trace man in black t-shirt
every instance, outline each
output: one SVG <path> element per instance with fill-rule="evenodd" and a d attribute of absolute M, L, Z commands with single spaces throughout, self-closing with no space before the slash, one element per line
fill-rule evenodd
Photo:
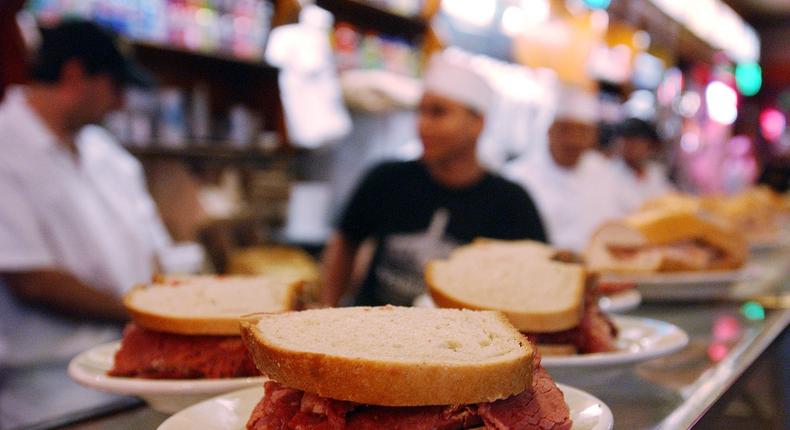
<path fill-rule="evenodd" d="M 370 171 L 356 190 L 341 217 L 340 223 L 327 248 L 324 260 L 324 284 L 321 295 L 325 304 L 335 306 L 346 291 L 360 244 L 369 237 L 377 240 L 376 250 L 365 280 L 356 300 L 356 304 L 367 305 L 391 304 L 410 305 L 414 298 L 424 291 L 423 268 L 428 260 L 447 256 L 452 249 L 477 237 L 546 240 L 544 230 L 535 205 L 523 189 L 517 185 L 485 171 L 476 157 L 476 145 L 484 124 L 484 116 L 493 95 L 484 79 L 444 54 L 432 58 L 425 79 L 425 92 L 419 106 L 418 127 L 424 153 L 419 161 L 384 163 Z"/>

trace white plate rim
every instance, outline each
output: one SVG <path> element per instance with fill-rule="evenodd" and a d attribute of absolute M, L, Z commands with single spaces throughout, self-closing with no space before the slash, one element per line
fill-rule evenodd
<path fill-rule="evenodd" d="M 784 230 L 778 233 L 770 240 L 760 240 L 749 243 L 749 251 L 758 253 L 776 250 L 790 246 L 790 231 Z"/>
<path fill-rule="evenodd" d="M 109 368 L 93 363 L 90 357 L 95 354 L 102 354 L 106 351 L 115 351 L 120 345 L 120 340 L 108 343 L 101 344 L 81 353 L 72 359 L 68 366 L 68 374 L 76 382 L 87 387 L 114 394 L 135 395 L 139 396 L 148 395 L 170 395 L 185 394 L 194 395 L 219 393 L 265 382 L 266 378 L 262 376 L 254 377 L 214 379 L 198 379 L 172 380 L 117 377 L 106 375 Z"/>
<path fill-rule="evenodd" d="M 728 284 L 757 278 L 758 276 L 753 267 L 743 267 L 735 270 L 706 271 L 664 272 L 652 273 L 632 273 L 628 274 L 612 273 L 602 273 L 599 282 L 629 283 L 657 285 L 676 286 L 680 287 L 697 284 Z"/>
<path fill-rule="evenodd" d="M 209 407 L 214 404 L 235 404 L 240 400 L 250 396 L 255 396 L 259 398 L 262 396 L 263 386 L 257 386 L 255 387 L 249 387 L 217 396 L 203 401 L 186 408 L 176 413 L 160 424 L 157 430 L 183 430 L 185 427 L 178 427 L 179 421 L 190 414 L 195 414 L 197 410 Z M 557 383 L 558 387 L 566 398 L 566 403 L 569 397 L 580 399 L 585 402 L 591 404 L 596 404 L 600 409 L 599 421 L 592 427 L 585 430 L 610 430 L 613 428 L 614 420 L 611 409 L 601 400 L 597 397 L 583 390 L 563 384 Z M 236 430 L 227 428 L 221 430 Z M 570 403 L 569 408 L 573 409 Z"/>
<path fill-rule="evenodd" d="M 610 313 L 617 313 L 626 312 L 638 308 L 642 301 L 642 295 L 638 289 L 634 288 L 630 288 L 630 289 L 609 295 L 601 295 L 599 298 L 599 307 L 603 312 Z M 605 304 L 604 300 L 607 300 L 609 304 Z"/>
<path fill-rule="evenodd" d="M 652 348 L 648 348 L 638 351 L 619 351 L 561 356 L 544 356 L 541 361 L 542 365 L 548 369 L 617 366 L 636 363 L 664 356 L 675 352 L 687 346 L 690 338 L 685 331 L 676 325 L 666 322 L 649 318 L 617 315 L 611 315 L 610 317 L 619 330 L 624 326 L 645 326 L 650 325 L 667 332 L 664 337 L 675 337 L 675 341 Z"/>
<path fill-rule="evenodd" d="M 629 326 L 640 325 L 651 325 L 667 332 L 666 337 L 672 336 L 676 337 L 675 342 L 653 348 L 649 348 L 638 351 L 619 351 L 561 356 L 543 356 L 541 363 L 549 369 L 617 366 L 636 363 L 670 354 L 684 348 L 689 342 L 688 334 L 682 329 L 674 324 L 649 318 L 618 315 L 608 315 L 619 329 L 623 325 Z M 426 295 L 419 295 L 414 302 L 415 306 L 428 306 L 433 302 L 429 302 L 430 296 Z"/>

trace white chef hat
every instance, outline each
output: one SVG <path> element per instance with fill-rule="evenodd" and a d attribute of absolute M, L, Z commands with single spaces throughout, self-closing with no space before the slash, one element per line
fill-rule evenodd
<path fill-rule="evenodd" d="M 601 118 L 601 108 L 596 94 L 578 87 L 566 85 L 562 85 L 557 93 L 556 107 L 554 120 L 570 120 L 592 125 L 597 125 Z"/>
<path fill-rule="evenodd" d="M 424 79 L 424 90 L 453 100 L 463 104 L 483 115 L 487 113 L 493 102 L 494 96 L 493 90 L 483 76 L 474 71 L 469 61 L 446 53 L 433 55 L 430 60 Z"/>

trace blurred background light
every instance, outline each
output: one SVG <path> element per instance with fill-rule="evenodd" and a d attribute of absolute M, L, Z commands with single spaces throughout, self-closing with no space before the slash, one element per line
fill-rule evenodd
<path fill-rule="evenodd" d="M 713 81 L 706 87 L 705 96 L 706 106 L 710 119 L 722 124 L 727 125 L 734 123 L 737 118 L 738 113 L 737 106 L 737 93 L 731 87 L 720 81 Z"/>
<path fill-rule="evenodd" d="M 758 63 L 740 63 L 736 66 L 735 73 L 736 84 L 740 93 L 746 96 L 752 96 L 758 93 L 762 86 L 762 70 Z"/>
<path fill-rule="evenodd" d="M 497 0 L 442 0 L 441 5 L 442 9 L 449 15 L 465 23 L 478 27 L 486 27 L 490 26 L 495 16 L 497 8 Z"/>
<path fill-rule="evenodd" d="M 611 0 L 584 0 L 584 4 L 588 7 L 592 9 L 604 9 L 608 8 L 611 2 Z"/>
<path fill-rule="evenodd" d="M 714 323 L 712 333 L 715 340 L 723 342 L 731 342 L 737 340 L 741 333 L 741 322 L 735 316 L 728 315 L 717 318 Z"/>
<path fill-rule="evenodd" d="M 708 357 L 712 362 L 716 363 L 722 360 L 727 356 L 728 350 L 727 346 L 721 343 L 715 342 L 708 347 L 707 352 Z"/>
<path fill-rule="evenodd" d="M 775 141 L 781 137 L 784 133 L 786 128 L 786 118 L 784 114 L 775 108 L 767 108 L 760 114 L 759 121 L 762 134 L 768 141 Z"/>
<path fill-rule="evenodd" d="M 527 27 L 527 15 L 522 7 L 514 6 L 509 6 L 504 11 L 502 16 L 501 27 L 502 29 L 507 35 L 512 36 L 516 35 L 524 31 Z"/>
<path fill-rule="evenodd" d="M 748 301 L 742 305 L 741 309 L 741 313 L 749 320 L 756 321 L 765 319 L 765 310 L 762 305 L 756 302 L 752 301 Z"/>
<path fill-rule="evenodd" d="M 699 135 L 693 132 L 688 132 L 683 134 L 681 138 L 681 147 L 685 152 L 690 153 L 696 152 L 700 147 L 700 142 Z"/>
<path fill-rule="evenodd" d="M 695 116 L 699 110 L 701 106 L 701 97 L 697 92 L 689 91 L 682 95 L 678 106 L 678 110 L 681 115 L 687 118 L 691 118 Z"/>
<path fill-rule="evenodd" d="M 646 31 L 640 30 L 635 32 L 632 38 L 632 42 L 635 48 L 642 51 L 646 50 L 650 47 L 651 39 L 650 35 Z"/>

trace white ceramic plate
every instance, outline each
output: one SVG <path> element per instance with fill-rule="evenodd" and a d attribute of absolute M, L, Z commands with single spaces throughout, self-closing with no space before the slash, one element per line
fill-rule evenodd
<path fill-rule="evenodd" d="M 598 303 L 601 310 L 608 313 L 620 313 L 629 311 L 635 309 L 641 304 L 642 298 L 641 293 L 634 288 L 609 295 L 602 295 L 599 299 Z"/>
<path fill-rule="evenodd" d="M 686 346 L 689 340 L 688 335 L 680 328 L 672 324 L 652 319 L 611 315 L 611 319 L 618 328 L 617 351 L 604 353 L 584 354 L 568 356 L 543 356 L 541 361 L 544 367 L 550 370 L 557 369 L 600 367 L 614 367 L 632 364 L 663 356 L 679 350 Z M 414 307 L 436 307 L 429 295 L 424 294 L 415 298 Z"/>
<path fill-rule="evenodd" d="M 262 377 L 190 380 L 160 380 L 136 378 L 114 377 L 107 375 L 107 371 L 111 369 L 115 352 L 120 347 L 120 342 L 116 342 L 100 345 L 80 354 L 71 361 L 68 367 L 68 372 L 71 378 L 79 384 L 105 392 L 117 394 L 138 396 L 146 400 L 153 409 L 166 413 L 173 413 L 193 404 L 214 396 L 254 385 L 261 385 L 267 379 Z"/>
<path fill-rule="evenodd" d="M 661 321 L 645 318 L 614 315 L 610 317 L 618 329 L 617 345 L 618 350 L 611 352 L 573 355 L 569 356 L 543 356 L 541 362 L 548 370 L 564 368 L 582 368 L 619 366 L 637 363 L 669 354 L 684 348 L 688 343 L 689 339 L 685 331 L 672 324 Z"/>
<path fill-rule="evenodd" d="M 608 282 L 617 283 L 635 283 L 639 286 L 648 284 L 663 285 L 684 285 L 707 284 L 728 284 L 739 281 L 753 279 L 755 275 L 753 270 L 744 268 L 736 270 L 714 271 L 678 272 L 670 272 L 635 274 L 605 274 L 601 276 L 600 282 L 604 283 Z"/>
<path fill-rule="evenodd" d="M 635 309 L 642 302 L 642 296 L 635 288 L 608 296 L 602 296 L 599 300 L 599 305 L 602 311 L 615 313 L 620 312 L 624 312 Z M 436 306 L 429 294 L 420 294 L 413 302 L 414 307 L 434 308 Z"/>
<path fill-rule="evenodd" d="M 749 249 L 751 253 L 755 254 L 768 253 L 779 250 L 786 247 L 790 246 L 790 240 L 786 239 L 770 242 L 766 242 L 754 243 L 750 244 Z"/>
<path fill-rule="evenodd" d="M 602 276 L 601 282 L 631 282 L 635 283 L 644 300 L 694 300 L 725 299 L 731 295 L 731 290 L 740 283 L 754 281 L 760 279 L 761 275 L 759 267 L 755 266 L 748 266 L 739 270 L 727 271 L 662 273 L 638 275 L 616 275 L 608 274 Z"/>
<path fill-rule="evenodd" d="M 159 426 L 158 430 L 191 430 L 195 429 L 208 430 L 243 430 L 247 421 L 255 406 L 261 399 L 264 393 L 262 387 L 255 387 L 229 393 L 200 403 L 183 410 L 172 416 Z M 613 417 L 609 408 L 599 399 L 583 391 L 561 384 L 557 386 L 563 391 L 573 422 L 572 430 L 608 430 L 613 428 Z"/>

